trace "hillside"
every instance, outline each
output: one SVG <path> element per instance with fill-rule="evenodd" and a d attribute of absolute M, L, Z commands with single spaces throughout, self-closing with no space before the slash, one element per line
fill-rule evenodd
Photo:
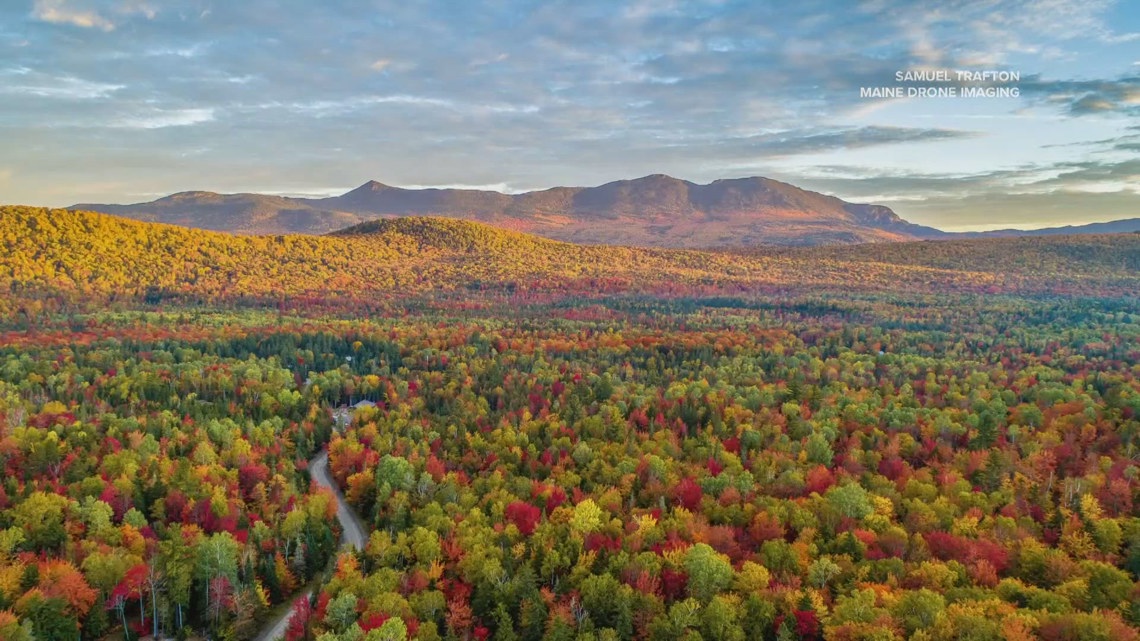
<path fill-rule="evenodd" d="M 511 195 L 490 191 L 459 189 L 404 189 L 371 181 L 338 197 L 305 199 L 249 194 L 224 195 L 207 192 L 184 192 L 151 202 L 131 205 L 80 204 L 72 209 L 99 211 L 147 221 L 242 233 L 324 233 L 360 222 L 386 217 L 425 215 L 464 218 L 560 240 L 587 243 L 668 247 L 712 247 L 736 245 L 807 245 L 911 240 L 944 237 L 944 232 L 906 222 L 885 207 L 850 203 L 766 178 L 718 180 L 704 186 L 662 175 L 654 175 L 632 180 L 622 180 L 591 188 L 563 187 Z"/>
<path fill-rule="evenodd" d="M 789 249 L 746 254 L 723 252 L 575 245 L 465 221 L 416 217 L 368 223 L 325 237 L 303 235 L 239 236 L 129 220 L 90 212 L 7 207 L 0 210 L 0 287 L 16 297 L 52 293 L 86 304 L 109 298 L 189 298 L 197 300 L 266 300 L 301 299 L 327 304 L 349 300 L 393 301 L 427 293 L 482 289 L 589 295 L 622 292 L 685 295 L 697 292 L 743 295 L 793 288 L 925 292 L 1037 292 L 1124 295 L 1140 291 L 1136 257 L 1140 252 L 1140 235 L 1065 238 L 931 242 L 820 249 Z"/>
<path fill-rule="evenodd" d="M 1107 234 L 1049 235 L 1003 238 L 958 239 L 912 243 L 876 244 L 805 249 L 797 252 L 797 256 L 818 259 L 917 266 L 957 271 L 978 271 L 994 273 L 1009 270 L 1025 274 L 1096 274 L 1102 277 L 1115 276 L 1126 277 L 1140 272 L 1140 234 Z"/>
<path fill-rule="evenodd" d="M 1059 227 L 1029 230 L 1006 229 L 983 232 L 965 232 L 956 235 L 965 238 L 1002 237 L 1025 236 L 1044 236 L 1086 234 L 1104 234 L 1140 232 L 1140 217 L 1120 220 L 1082 225 L 1068 225 Z"/>

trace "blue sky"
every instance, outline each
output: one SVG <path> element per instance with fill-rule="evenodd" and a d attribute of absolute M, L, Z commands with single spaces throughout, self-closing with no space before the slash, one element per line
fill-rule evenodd
<path fill-rule="evenodd" d="M 137 202 L 188 189 L 318 195 L 341 193 L 370 179 L 401 186 L 476 186 L 515 191 L 561 185 L 590 185 L 658 172 L 700 182 L 760 174 L 852 200 L 888 204 L 906 219 L 951 230 L 1051 226 L 1140 216 L 1140 4 L 1131 0 L 808 0 L 752 1 L 386 2 L 355 0 L 6 0 L 0 11 L 0 202 L 61 206 L 79 202 Z M 860 98 L 860 86 L 894 86 L 897 70 L 1016 70 L 1018 98 Z"/>

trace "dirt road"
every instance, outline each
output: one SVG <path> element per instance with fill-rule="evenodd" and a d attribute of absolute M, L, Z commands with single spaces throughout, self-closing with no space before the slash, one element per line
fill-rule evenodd
<path fill-rule="evenodd" d="M 343 495 L 335 483 L 328 468 L 328 457 L 326 452 L 323 452 L 309 461 L 309 469 L 313 482 L 320 486 L 332 489 L 337 503 L 337 517 L 343 532 L 341 544 L 343 548 L 363 549 L 366 541 L 364 530 L 358 518 L 345 501 Z M 267 623 L 260 633 L 255 637 L 253 641 L 275 641 L 283 637 L 293 612 L 291 607 L 283 613 Z M 303 593 L 306 597 L 311 596 L 311 590 Z"/>

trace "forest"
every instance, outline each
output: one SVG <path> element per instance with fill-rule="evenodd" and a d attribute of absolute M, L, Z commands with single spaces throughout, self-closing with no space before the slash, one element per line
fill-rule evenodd
<path fill-rule="evenodd" d="M 0 210 L 0 570 L 0 640 L 259 639 L 278 620 L 287 641 L 450 641 L 1139 640 L 1140 632 L 1140 235 L 998 239 L 728 252 L 635 249 L 559 243 L 461 221 L 418 218 L 373 222 L 330 236 L 232 236 L 68 211 L 10 207 Z M 361 548 L 342 545 L 341 499 L 359 520 L 367 540 Z M 336 492 L 323 487 L 311 466 L 324 454 Z"/>

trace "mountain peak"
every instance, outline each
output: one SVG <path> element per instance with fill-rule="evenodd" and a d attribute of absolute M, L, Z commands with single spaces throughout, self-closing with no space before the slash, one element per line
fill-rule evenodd
<path fill-rule="evenodd" d="M 375 180 L 370 180 L 343 195 L 347 196 L 351 194 L 368 193 L 375 193 L 391 189 L 393 188 L 390 186 Z"/>
<path fill-rule="evenodd" d="M 661 173 L 654 173 L 638 178 L 628 180 L 618 181 L 615 184 L 626 184 L 638 186 L 645 186 L 649 185 L 656 186 L 694 186 L 694 183 Z"/>
<path fill-rule="evenodd" d="M 745 177 L 716 179 L 706 186 L 723 185 L 771 185 L 780 184 L 779 182 L 769 178 L 760 176 L 747 176 Z"/>
<path fill-rule="evenodd" d="M 187 191 L 177 192 L 160 199 L 160 200 L 181 201 L 205 198 L 215 198 L 221 196 L 222 194 L 216 192 L 200 190 L 191 190 Z"/>

